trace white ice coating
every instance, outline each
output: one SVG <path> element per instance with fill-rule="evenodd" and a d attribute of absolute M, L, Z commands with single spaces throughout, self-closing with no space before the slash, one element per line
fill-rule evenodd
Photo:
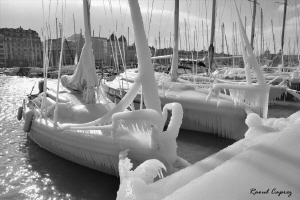
<path fill-rule="evenodd" d="M 222 83 L 206 84 L 194 84 L 188 81 L 180 79 L 178 82 L 170 82 L 170 78 L 162 73 L 155 73 L 156 80 L 162 105 L 171 102 L 177 102 L 181 104 L 184 110 L 184 116 L 182 126 L 181 128 L 191 130 L 206 132 L 216 134 L 222 137 L 226 137 L 238 140 L 244 137 L 244 134 L 247 128 L 244 122 L 246 115 L 244 111 L 245 107 L 249 107 L 255 112 L 264 117 L 267 117 L 268 109 L 269 86 L 264 82 L 259 81 L 259 84 L 252 84 L 252 81 L 247 84 Z M 103 85 L 109 97 L 113 98 L 122 91 L 126 93 L 128 89 L 132 87 L 132 83 L 137 75 L 138 70 L 131 70 L 131 69 L 126 72 L 127 76 L 120 74 L 113 82 L 107 82 Z M 259 77 L 263 79 L 262 72 L 259 68 L 257 62 L 250 57 L 254 54 L 247 48 L 248 40 L 245 34 L 241 34 L 241 37 L 245 37 L 243 42 L 244 43 L 244 58 L 248 63 L 246 67 L 253 67 L 249 70 L 255 70 Z M 241 24 L 240 32 L 243 32 L 244 30 Z M 246 75 L 251 79 L 249 73 Z M 224 90 L 226 94 L 221 93 Z M 230 91 L 230 95 L 228 95 L 228 91 Z M 136 98 L 138 101 L 140 98 Z"/>
<path fill-rule="evenodd" d="M 111 118 L 114 113 L 124 112 L 134 99 L 136 96 L 142 84 L 143 90 L 143 96 L 145 104 L 147 109 L 153 109 L 161 115 L 161 104 L 159 99 L 158 94 L 156 83 L 154 75 L 154 70 L 152 66 L 151 59 L 151 54 L 147 42 L 145 33 L 143 28 L 143 24 L 139 7 L 139 5 L 129 1 L 130 6 L 131 10 L 131 15 L 135 37 L 136 43 L 137 55 L 139 64 L 138 65 L 138 74 L 136 78 L 134 83 L 128 92 L 122 99 L 119 104 L 115 107 L 108 113 L 102 117 L 94 121 L 88 123 L 82 124 L 65 124 L 60 127 L 63 129 L 67 129 L 71 127 L 76 127 L 91 126 L 100 124 L 106 124 L 111 122 Z M 158 131 L 162 132 L 162 128 Z M 138 10 L 140 12 L 134 12 Z"/>
<path fill-rule="evenodd" d="M 86 103 L 95 103 L 95 92 L 94 88 L 98 85 L 98 78 L 96 73 L 95 62 L 94 53 L 93 55 L 91 36 L 89 24 L 87 19 L 89 18 L 87 1 L 85 0 L 83 2 L 84 20 L 84 24 L 85 32 L 84 30 L 85 41 L 77 67 L 73 75 L 63 75 L 61 78 L 61 82 L 63 86 L 69 89 L 74 90 L 85 91 L 86 95 Z"/>
<path fill-rule="evenodd" d="M 138 166 L 135 170 L 131 170 L 133 166 L 129 159 L 126 157 L 128 150 L 120 152 L 119 169 L 120 181 L 121 183 L 117 199 L 121 200 L 140 199 L 148 199 L 153 197 L 153 195 L 148 189 L 148 185 L 152 183 L 156 177 L 163 178 L 162 170 L 166 170 L 164 164 L 159 161 L 154 159 L 148 160 Z M 129 185 L 135 188 L 132 190 L 128 190 Z M 142 193 L 134 193 L 133 190 L 138 190 Z"/>
<path fill-rule="evenodd" d="M 300 110 L 289 117 L 276 119 L 275 118 L 265 119 L 254 113 L 249 113 L 247 117 L 246 122 L 249 128 L 245 135 L 246 137 L 230 146 L 211 156 L 171 175 L 152 183 L 139 176 L 132 174 L 130 161 L 121 152 L 122 157 L 119 162 L 119 168 L 122 168 L 121 182 L 117 199 L 128 200 L 157 200 L 159 199 L 172 200 L 225 199 L 294 199 L 292 200 L 300 199 L 300 155 L 299 157 L 300 147 L 299 143 L 300 139 Z M 163 166 L 152 160 L 146 163 L 148 171 L 141 165 L 141 169 L 145 169 L 143 175 L 149 173 L 152 179 L 155 174 Z M 259 83 L 260 87 L 264 87 L 268 94 L 268 88 L 260 75 L 258 75 Z M 252 88 L 249 84 L 244 90 L 250 89 L 253 94 L 257 88 Z M 253 64 L 252 53 L 248 59 L 248 63 Z M 241 97 L 235 97 L 237 102 L 240 101 Z M 240 89 L 237 85 L 230 89 Z M 255 71 L 259 74 L 259 70 L 252 66 Z M 239 93 L 237 95 L 241 96 L 243 94 Z M 152 168 L 149 164 L 153 164 Z"/>
<path fill-rule="evenodd" d="M 240 103 L 238 104 L 245 103 L 251 106 L 255 106 L 260 108 L 259 115 L 267 119 L 268 107 L 269 94 L 270 86 L 266 82 L 261 69 L 259 66 L 252 49 L 240 18 L 240 16 L 236 5 L 235 4 L 236 9 L 239 27 L 239 31 L 242 41 L 241 43 L 242 45 L 243 58 L 245 63 L 245 72 L 248 85 L 228 84 L 223 83 L 221 84 L 214 84 L 213 89 L 209 95 L 208 94 L 207 100 L 210 100 L 213 91 L 218 96 L 222 88 L 223 89 L 230 89 L 230 94 L 235 104 Z M 257 78 L 258 85 L 252 85 L 250 70 L 252 68 Z"/>
<path fill-rule="evenodd" d="M 245 138 L 209 157 L 175 173 L 153 183 L 147 183 L 137 176 L 127 176 L 122 179 L 117 199 L 153 200 L 164 199 L 176 200 L 189 199 L 193 200 L 202 199 L 243 199 L 247 200 L 256 199 L 289 199 L 298 200 L 300 197 L 300 158 L 299 154 L 300 150 L 300 136 L 299 132 L 300 128 L 300 111 L 299 111 L 286 118 L 274 118 L 264 119 L 255 113 L 249 113 L 247 117 L 246 122 L 249 128 L 245 135 Z M 255 191 L 267 191 L 267 194 L 255 194 Z M 158 165 L 154 164 L 152 168 L 156 169 Z M 120 159 L 119 166 L 124 164 Z M 130 196 L 127 192 L 130 191 Z"/>
<path fill-rule="evenodd" d="M 154 75 L 154 70 L 152 66 L 151 59 L 151 55 L 150 50 L 147 43 L 146 35 L 144 29 L 141 12 L 138 3 L 134 1 L 128 0 L 131 12 L 131 16 L 136 44 L 138 63 L 138 77 L 136 78 L 136 82 L 141 82 L 143 90 L 144 100 L 146 107 L 153 109 L 160 113 L 161 109 L 161 103 L 159 98 L 158 93 L 156 82 Z"/>
<path fill-rule="evenodd" d="M 151 62 L 151 54 L 148 46 L 138 2 L 134 0 L 129 1 L 136 43 L 137 53 L 139 63 L 138 74 L 130 89 L 118 104 L 102 116 L 99 112 L 99 118 L 95 120 L 84 123 L 78 123 L 75 121 L 71 123 L 65 123 L 58 125 L 61 130 L 69 129 L 72 130 L 110 130 L 111 136 L 115 144 L 121 150 L 130 149 L 129 157 L 136 162 L 139 163 L 148 159 L 155 158 L 160 160 L 169 175 L 177 170 L 174 167 L 175 162 L 181 162 L 183 168 L 190 163 L 183 162 L 177 155 L 177 146 L 176 141 L 182 121 L 183 113 L 181 105 L 177 103 L 166 104 L 162 113 L 161 109 L 161 105 L 154 75 L 154 71 Z M 131 111 L 126 110 L 136 96 L 142 85 L 143 91 L 143 97 L 146 109 Z M 169 125 L 166 131 L 162 131 L 166 122 L 168 109 L 172 112 Z"/>

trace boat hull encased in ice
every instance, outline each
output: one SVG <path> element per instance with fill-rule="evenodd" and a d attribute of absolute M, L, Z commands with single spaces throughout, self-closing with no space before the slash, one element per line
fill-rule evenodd
<path fill-rule="evenodd" d="M 115 117 L 112 124 L 91 129 L 87 128 L 83 130 L 81 129 L 69 129 L 63 130 L 59 128 L 55 128 L 52 120 L 48 118 L 41 118 L 40 109 L 34 106 L 25 107 L 25 102 L 23 108 L 23 117 L 24 121 L 31 121 L 28 131 L 28 137 L 32 139 L 36 144 L 50 152 L 75 163 L 112 175 L 118 176 L 119 171 L 118 167 L 119 153 L 121 151 L 129 150 L 128 155 L 132 162 L 134 167 L 149 159 L 159 159 L 168 169 L 167 174 L 172 174 L 179 168 L 183 168 L 187 166 L 176 154 L 177 145 L 176 144 L 176 132 L 164 135 L 166 141 L 159 139 L 157 145 L 152 138 L 157 137 L 148 132 L 146 126 L 147 123 L 140 123 L 145 126 L 138 128 L 139 122 L 136 122 L 136 130 L 132 132 L 131 130 L 125 127 L 126 119 Z M 31 118 L 26 117 L 28 112 L 33 112 Z M 175 143 L 169 147 L 167 146 L 171 143 Z M 150 124 L 151 127 L 151 122 L 147 122 Z M 130 117 L 128 120 L 131 121 Z"/>
<path fill-rule="evenodd" d="M 246 115 L 245 108 L 248 107 L 259 113 L 259 111 L 254 107 L 243 105 L 234 105 L 234 103 L 228 95 L 220 94 L 218 99 L 213 99 L 209 101 L 205 100 L 210 90 L 202 90 L 192 89 L 188 86 L 181 85 L 181 91 L 175 90 L 174 91 L 166 89 L 164 95 L 162 90 L 159 89 L 159 96 L 162 107 L 169 103 L 176 102 L 181 104 L 183 108 L 183 116 L 181 128 L 188 130 L 212 133 L 222 137 L 238 140 L 244 138 L 244 135 L 247 130 L 247 126 L 245 123 Z M 127 89 L 121 90 L 118 88 L 120 84 L 115 83 L 103 81 L 101 86 L 109 99 L 115 103 L 118 103 L 126 93 Z M 140 109 L 140 92 L 134 100 L 135 109 Z M 185 91 L 184 87 L 188 87 L 190 89 Z M 125 80 L 123 84 L 125 89 L 126 85 Z M 173 88 L 177 88 L 175 84 Z"/>
<path fill-rule="evenodd" d="M 41 147 L 61 157 L 78 164 L 109 174 L 113 175 L 117 175 L 118 171 L 118 155 L 120 151 L 116 144 L 114 144 L 112 137 L 103 135 L 100 131 L 92 131 L 95 133 L 85 133 L 85 134 L 75 131 L 66 130 L 64 131 L 60 131 L 54 130 L 53 126 L 46 125 L 43 119 L 41 123 L 39 119 L 35 120 L 35 118 L 32 122 L 31 129 L 28 135 L 31 139 Z"/>

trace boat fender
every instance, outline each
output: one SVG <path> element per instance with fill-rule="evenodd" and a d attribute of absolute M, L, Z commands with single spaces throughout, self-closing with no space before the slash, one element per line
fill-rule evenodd
<path fill-rule="evenodd" d="M 29 132 L 30 130 L 32 120 L 33 116 L 33 112 L 32 110 L 28 110 L 27 112 L 26 110 L 25 117 L 25 122 L 23 127 L 23 131 L 25 132 Z"/>
<path fill-rule="evenodd" d="M 17 118 L 19 121 L 22 119 L 23 112 L 23 108 L 21 105 L 18 109 Z"/>
<path fill-rule="evenodd" d="M 24 121 L 25 119 L 26 115 L 25 117 L 26 111 L 25 107 L 22 108 L 24 108 L 22 112 L 22 117 Z"/>
<path fill-rule="evenodd" d="M 44 82 L 43 80 L 39 81 L 38 85 L 39 93 L 39 94 L 42 93 L 43 93 L 44 89 Z"/>

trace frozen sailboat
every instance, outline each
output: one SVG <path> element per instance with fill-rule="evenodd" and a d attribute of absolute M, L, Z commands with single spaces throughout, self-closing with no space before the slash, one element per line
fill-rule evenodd
<path fill-rule="evenodd" d="M 180 105 L 175 103 L 166 105 L 163 111 L 161 109 L 154 78 L 153 71 L 149 66 L 151 64 L 149 52 L 145 51 L 146 40 L 137 37 L 136 42 L 138 51 L 139 63 L 139 75 L 134 85 L 120 103 L 116 106 L 109 103 L 95 103 L 96 93 L 98 83 L 95 71 L 88 22 L 88 10 L 89 6 L 87 0 L 83 0 L 85 31 L 86 42 L 83 48 L 77 68 L 73 75 L 62 77 L 62 84 L 73 92 L 46 91 L 47 97 L 43 93 L 29 102 L 27 107 L 24 100 L 23 106 L 19 109 L 25 121 L 24 126 L 24 131 L 28 132 L 28 136 L 41 147 L 55 154 L 71 161 L 108 174 L 118 175 L 118 168 L 119 152 L 129 148 L 129 157 L 133 160 L 134 166 L 148 159 L 159 159 L 167 168 L 169 173 L 173 173 L 179 167 L 184 167 L 190 164 L 177 156 L 177 146 L 176 142 L 182 118 L 182 109 Z M 138 90 L 142 84 L 145 92 L 145 99 L 146 109 L 128 112 L 127 108 L 130 104 L 136 95 Z M 132 18 L 138 36 L 145 37 L 145 33 L 141 29 L 142 25 L 141 19 L 135 19 L 138 17 L 134 16 Z M 173 112 L 167 131 L 163 131 L 164 124 L 166 120 L 168 110 Z"/>
<path fill-rule="evenodd" d="M 300 110 L 287 118 L 281 118 L 277 119 L 273 118 L 265 120 L 261 118 L 256 114 L 247 109 L 248 114 L 246 122 L 249 127 L 244 139 L 237 142 L 215 154 L 165 178 L 162 178 L 161 172 L 164 168 L 163 164 L 156 160 L 149 160 L 143 163 L 135 169 L 131 169 L 130 159 L 126 158 L 127 151 L 120 152 L 119 170 L 120 172 L 120 185 L 117 198 L 119 200 L 179 200 L 186 199 L 190 200 L 207 199 L 261 199 L 272 199 L 276 198 L 287 199 L 300 199 L 300 193 L 299 186 L 300 180 L 300 169 L 298 163 L 300 159 L 299 153 L 300 147 L 298 144 L 300 138 L 299 131 Z M 243 26 L 239 18 L 239 27 Z M 158 176 L 162 179 L 153 181 Z M 254 61 L 249 58 L 249 62 Z M 244 37 L 243 40 L 249 40 Z M 247 51 L 252 50 L 247 48 Z"/>
<path fill-rule="evenodd" d="M 250 108 L 262 117 L 266 118 L 268 110 L 268 103 L 269 87 L 266 83 L 252 51 L 247 45 L 246 41 L 243 41 L 244 48 L 243 56 L 245 64 L 247 81 L 246 85 L 216 83 L 212 84 L 194 84 L 177 81 L 172 81 L 161 73 L 156 73 L 156 78 L 161 106 L 174 102 L 178 102 L 182 105 L 184 114 L 181 128 L 191 130 L 212 133 L 222 137 L 232 138 L 238 140 L 243 138 L 247 128 L 245 121 L 246 117 L 245 108 Z M 138 73 L 138 69 L 131 73 L 121 74 L 115 81 L 109 82 L 103 82 L 102 87 L 109 98 L 114 101 L 123 97 L 131 87 Z M 252 68 L 258 80 L 257 84 L 252 84 L 250 72 L 250 68 Z M 176 71 L 175 65 L 179 63 L 176 57 L 177 51 L 174 47 L 173 65 L 172 70 Z M 140 91 L 139 95 L 135 100 L 136 104 L 142 102 L 144 92 Z M 175 47 L 178 42 L 178 38 L 174 37 L 175 41 Z M 175 31 L 178 32 L 178 25 Z M 176 11 L 180 10 L 175 8 Z"/>

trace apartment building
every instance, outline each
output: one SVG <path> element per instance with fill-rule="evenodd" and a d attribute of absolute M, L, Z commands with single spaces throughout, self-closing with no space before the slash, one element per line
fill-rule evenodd
<path fill-rule="evenodd" d="M 4 35 L 0 34 L 0 68 L 6 67 L 5 66 L 5 59 L 4 44 Z"/>
<path fill-rule="evenodd" d="M 107 64 L 107 38 L 99 37 L 92 37 L 92 46 L 95 59 L 96 68 L 97 67 L 99 67 L 103 66 Z"/>
<path fill-rule="evenodd" d="M 18 28 L 0 28 L 0 34 L 4 36 L 4 44 L 3 42 L 4 50 L 4 57 L 5 63 L 4 61 L 6 67 L 15 67 L 13 66 L 25 67 L 32 66 L 30 67 L 42 66 L 42 56 L 41 51 L 42 47 L 40 38 L 37 32 L 31 29 L 25 30 L 21 26 Z"/>

